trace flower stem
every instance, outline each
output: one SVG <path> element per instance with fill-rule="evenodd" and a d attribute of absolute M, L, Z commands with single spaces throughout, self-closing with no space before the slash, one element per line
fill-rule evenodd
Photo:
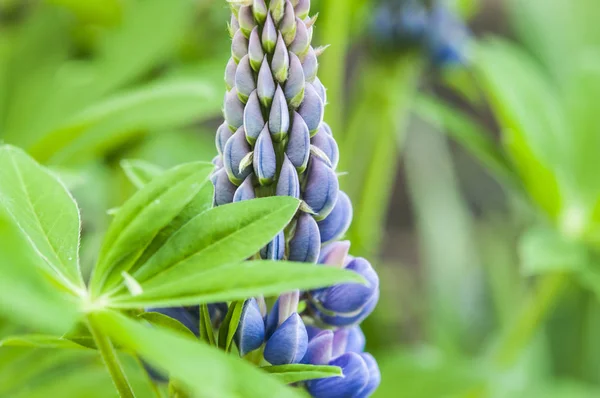
<path fill-rule="evenodd" d="M 90 331 L 93 337 L 94 341 L 106 367 L 121 398 L 135 398 L 135 395 L 129 383 L 118 358 L 117 353 L 113 345 L 108 336 L 101 331 L 93 314 L 89 314 L 87 318 Z"/>
<path fill-rule="evenodd" d="M 508 367 L 512 365 L 529 342 L 533 337 L 541 324 L 556 304 L 564 288 L 568 285 L 569 279 L 568 275 L 564 273 L 553 273 L 542 277 L 536 289 L 529 298 L 525 302 L 513 328 L 505 335 L 503 340 L 499 344 L 495 362 L 502 367 Z"/>

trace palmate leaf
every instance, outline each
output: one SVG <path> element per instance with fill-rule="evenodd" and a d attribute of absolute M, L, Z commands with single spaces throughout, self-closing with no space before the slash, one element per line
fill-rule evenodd
<path fill-rule="evenodd" d="M 261 369 L 276 377 L 284 383 L 289 384 L 314 379 L 334 377 L 344 377 L 340 367 L 334 366 L 316 365 L 294 364 L 290 365 L 283 365 L 262 367 Z"/>
<path fill-rule="evenodd" d="M 81 276 L 78 257 L 80 222 L 80 216 L 76 203 L 65 187 L 60 181 L 21 150 L 15 147 L 5 145 L 0 147 L 0 205 L 15 223 L 41 261 L 34 262 L 47 274 L 60 285 L 73 292 L 80 294 L 85 287 Z"/>
<path fill-rule="evenodd" d="M 99 260 L 91 281 L 91 290 L 98 293 L 105 283 L 114 283 L 119 280 L 122 271 L 129 271 L 147 247 L 161 230 L 166 227 L 205 186 L 212 184 L 207 178 L 213 168 L 212 164 L 197 162 L 178 166 L 166 172 L 139 191 L 119 209 L 106 235 L 101 251 Z"/>
<path fill-rule="evenodd" d="M 149 328 L 122 315 L 107 311 L 97 314 L 105 333 L 122 346 L 139 354 L 146 361 L 156 368 L 173 375 L 190 389 L 194 396 L 227 398 L 258 397 L 291 398 L 304 396 L 296 391 L 262 372 L 250 364 L 203 343 L 193 341 L 170 331 L 160 328 Z"/>

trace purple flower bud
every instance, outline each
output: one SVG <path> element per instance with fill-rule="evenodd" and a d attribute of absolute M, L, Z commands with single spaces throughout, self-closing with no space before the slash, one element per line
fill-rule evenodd
<path fill-rule="evenodd" d="M 316 263 L 319 258 L 320 248 L 320 236 L 317 224 L 313 217 L 309 214 L 303 212 L 298 218 L 293 238 L 289 241 L 289 252 L 288 259 L 292 261 L 312 263 Z"/>
<path fill-rule="evenodd" d="M 316 134 L 311 138 L 311 144 L 321 150 L 327 157 L 331 165 L 332 169 L 336 169 L 339 162 L 339 149 L 336 141 L 331 135 L 326 132 L 326 124 L 322 123 L 319 128 Z"/>
<path fill-rule="evenodd" d="M 330 214 L 337 200 L 339 189 L 339 184 L 335 172 L 322 161 L 312 156 L 307 173 L 307 182 L 304 190 L 303 199 L 312 210 L 316 213 L 315 217 L 319 220 L 323 220 Z"/>
<path fill-rule="evenodd" d="M 213 201 L 215 206 L 218 206 L 230 203 L 232 203 L 235 192 L 237 188 L 229 179 L 226 170 L 223 168 L 216 172 L 211 176 L 211 180 L 215 188 L 214 193 Z"/>
<path fill-rule="evenodd" d="M 247 167 L 242 170 L 240 168 L 241 161 L 252 151 L 245 137 L 245 133 L 243 127 L 240 127 L 232 137 L 227 141 L 223 153 L 223 160 L 225 169 L 232 183 L 240 185 L 245 178 L 250 174 L 251 168 Z"/>
<path fill-rule="evenodd" d="M 238 15 L 238 19 L 241 30 L 245 37 L 249 37 L 251 32 L 256 25 L 256 21 L 254 19 L 253 11 L 251 6 L 242 6 L 239 10 Z"/>
<path fill-rule="evenodd" d="M 339 191 L 336 203 L 330 214 L 324 219 L 318 222 L 322 243 L 324 243 L 338 239 L 344 235 L 352 222 L 353 210 L 351 202 L 348 196 L 344 192 Z"/>
<path fill-rule="evenodd" d="M 320 124 L 327 135 L 333 136 L 332 130 L 331 129 L 329 125 L 325 122 L 324 122 Z"/>
<path fill-rule="evenodd" d="M 225 144 L 227 141 L 233 134 L 229 128 L 228 124 L 225 122 L 221 124 L 217 130 L 216 135 L 215 142 L 217 150 L 220 155 L 222 155 Z"/>
<path fill-rule="evenodd" d="M 306 26 L 300 18 L 296 17 L 296 25 L 297 25 L 295 37 L 293 41 L 289 46 L 289 50 L 297 55 L 302 61 L 307 53 L 310 43 L 309 35 Z"/>
<path fill-rule="evenodd" d="M 288 132 L 290 124 L 288 106 L 283 92 L 280 86 L 277 87 L 273 100 L 269 117 L 269 130 L 274 141 L 279 142 L 284 139 Z"/>
<path fill-rule="evenodd" d="M 238 29 L 235 33 L 232 40 L 232 57 L 237 64 L 242 57 L 248 53 L 248 41 L 244 35 L 241 29 Z"/>
<path fill-rule="evenodd" d="M 240 28 L 239 23 L 235 15 L 232 13 L 231 17 L 230 22 L 228 25 L 229 34 L 232 38 L 239 29 Z"/>
<path fill-rule="evenodd" d="M 307 382 L 307 388 L 313 398 L 339 398 L 356 397 L 358 392 L 364 389 L 368 382 L 369 378 L 369 370 L 366 363 L 359 354 L 353 353 L 347 353 L 329 362 L 330 366 L 339 366 L 342 370 L 344 377 L 333 377 L 329 378 L 312 380 Z"/>
<path fill-rule="evenodd" d="M 276 88 L 266 55 L 261 66 L 258 74 L 257 85 L 257 93 L 259 98 L 261 102 L 265 108 L 269 108 L 271 104 L 276 91 Z"/>
<path fill-rule="evenodd" d="M 280 33 L 278 37 L 271 64 L 271 69 L 276 80 L 280 83 L 287 81 L 289 69 L 290 64 L 288 52 L 282 36 Z"/>
<path fill-rule="evenodd" d="M 237 68 L 235 78 L 235 84 L 238 94 L 238 96 L 242 102 L 246 102 L 250 94 L 255 90 L 256 86 L 253 75 L 253 71 L 250 65 L 249 56 L 246 54 L 240 61 Z"/>
<path fill-rule="evenodd" d="M 256 299 L 252 298 L 245 302 L 242 311 L 239 324 L 235 334 L 234 338 L 239 350 L 241 357 L 257 349 L 263 344 L 265 336 L 265 330 L 264 321 L 260 312 Z"/>
<path fill-rule="evenodd" d="M 272 54 L 274 50 L 276 44 L 277 36 L 277 31 L 274 23 L 270 13 L 267 16 L 265 24 L 263 28 L 262 35 L 262 42 L 263 48 L 267 53 Z"/>
<path fill-rule="evenodd" d="M 381 382 L 381 374 L 377 363 L 375 359 L 371 354 L 367 353 L 361 353 L 360 355 L 366 364 L 368 369 L 369 376 L 368 381 L 365 387 L 361 390 L 359 395 L 357 395 L 357 398 L 366 398 L 370 396 L 379 386 Z"/>
<path fill-rule="evenodd" d="M 319 263 L 330 266 L 342 268 L 346 266 L 353 257 L 348 255 L 350 247 L 350 241 L 337 241 L 323 246 L 321 250 L 319 259 Z"/>
<path fill-rule="evenodd" d="M 311 83 L 317 92 L 317 93 L 322 100 L 323 101 L 324 105 L 327 105 L 327 96 L 326 89 L 318 77 L 315 77 L 314 81 Z"/>
<path fill-rule="evenodd" d="M 298 18 L 302 20 L 307 17 L 310 10 L 310 0 L 299 0 L 296 5 L 295 8 L 295 13 Z"/>
<path fill-rule="evenodd" d="M 283 36 L 284 41 L 286 45 L 290 45 L 293 41 L 295 37 L 296 33 L 297 25 L 295 18 L 295 14 L 293 6 L 289 0 L 287 0 L 285 4 L 284 14 L 281 23 L 280 21 L 279 29 Z"/>
<path fill-rule="evenodd" d="M 379 289 L 379 279 L 375 271 L 367 260 L 363 258 L 356 258 L 348 264 L 345 269 L 353 271 L 359 274 L 367 281 L 367 285 L 351 283 L 339 284 L 325 289 L 319 293 L 317 299 L 322 307 L 329 311 L 340 314 L 347 314 L 360 312 L 370 301 L 373 296 L 375 296 Z"/>
<path fill-rule="evenodd" d="M 272 16 L 275 24 L 279 24 L 282 18 L 283 18 L 284 10 L 284 0 L 271 0 L 269 5 L 269 9 Z"/>
<path fill-rule="evenodd" d="M 342 355 L 348 352 L 363 353 L 366 341 L 364 334 L 358 325 L 347 328 L 340 328 L 335 331 L 333 337 L 333 343 L 332 354 L 334 358 Z"/>
<path fill-rule="evenodd" d="M 290 65 L 288 79 L 285 85 L 285 96 L 291 108 L 296 109 L 300 106 L 304 98 L 305 84 L 305 78 L 301 63 L 297 55 L 293 53 L 289 53 L 290 59 Z"/>
<path fill-rule="evenodd" d="M 298 112 L 302 117 L 311 131 L 311 135 L 315 135 L 322 121 L 323 121 L 324 105 L 322 100 L 313 86 L 308 83 L 305 87 L 304 99 L 299 107 Z"/>
<path fill-rule="evenodd" d="M 223 167 L 222 155 L 216 155 L 211 161 L 212 164 L 216 166 L 216 169 L 219 169 Z"/>
<path fill-rule="evenodd" d="M 318 62 L 316 53 L 312 46 L 310 46 L 303 60 L 302 65 L 304 72 L 305 77 L 308 82 L 312 82 L 316 78 L 318 69 Z"/>
<path fill-rule="evenodd" d="M 227 90 L 231 90 L 235 85 L 235 76 L 237 68 L 237 65 L 233 58 L 230 58 L 227 64 L 225 71 L 225 81 L 227 89 Z"/>
<path fill-rule="evenodd" d="M 297 363 L 305 356 L 308 343 L 308 339 L 306 329 L 304 324 L 298 313 L 294 313 L 284 321 L 273 333 L 267 341 L 264 352 L 264 358 L 273 365 L 281 365 Z"/>
<path fill-rule="evenodd" d="M 254 0 L 252 8 L 253 9 L 254 17 L 260 24 L 263 24 L 265 21 L 268 13 L 266 3 L 265 5 L 265 0 Z"/>
<path fill-rule="evenodd" d="M 247 103 L 244 109 L 243 118 L 243 123 L 247 141 L 252 145 L 255 143 L 259 135 L 264 128 L 266 128 L 266 123 L 263 116 L 257 92 L 255 89 L 250 95 Z"/>
<path fill-rule="evenodd" d="M 233 198 L 233 202 L 237 202 L 254 199 L 256 197 L 253 184 L 253 176 L 251 173 L 237 189 L 235 193 Z"/>
<path fill-rule="evenodd" d="M 283 232 L 281 232 L 260 251 L 261 258 L 267 260 L 282 260 L 284 256 L 285 252 L 285 237 Z"/>
<path fill-rule="evenodd" d="M 322 322 L 328 325 L 340 327 L 348 326 L 358 324 L 371 314 L 377 304 L 379 297 L 379 290 L 377 290 L 375 295 L 370 299 L 362 310 L 355 314 L 341 314 L 331 315 L 320 312 L 311 304 L 311 308 L 315 309 L 315 314 L 320 320 Z"/>
<path fill-rule="evenodd" d="M 231 130 L 235 131 L 243 125 L 243 121 L 244 105 L 239 98 L 235 87 L 227 92 L 225 96 L 224 107 L 223 111 L 225 120 L 228 124 Z"/>
<path fill-rule="evenodd" d="M 251 66 L 254 71 L 258 72 L 262 63 L 264 57 L 264 53 L 260 39 L 259 34 L 258 25 L 252 31 L 250 35 L 248 49 L 248 54 Z"/>
<path fill-rule="evenodd" d="M 254 150 L 253 169 L 261 185 L 268 185 L 274 180 L 276 172 L 277 164 L 276 154 L 274 148 L 270 133 L 266 125 L 265 125 L 256 142 Z"/>
<path fill-rule="evenodd" d="M 276 191 L 276 196 L 289 196 L 297 198 L 301 197 L 300 196 L 300 189 L 299 178 L 296 169 L 286 155 L 284 155 L 284 159 L 280 174 L 277 182 Z"/>
<path fill-rule="evenodd" d="M 302 173 L 306 168 L 310 154 L 310 133 L 303 119 L 298 113 L 294 112 L 292 124 L 289 135 L 289 140 L 286 149 L 286 154 L 299 173 Z"/>
<path fill-rule="evenodd" d="M 309 339 L 309 342 L 307 348 L 306 353 L 301 361 L 302 364 L 326 365 L 332 360 L 332 350 L 334 333 L 330 330 L 323 330 L 313 337 Z"/>

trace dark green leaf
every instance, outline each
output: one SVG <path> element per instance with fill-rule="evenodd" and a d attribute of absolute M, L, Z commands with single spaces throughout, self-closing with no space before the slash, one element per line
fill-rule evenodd
<path fill-rule="evenodd" d="M 243 300 L 235 301 L 230 304 L 226 316 L 219 329 L 218 340 L 218 346 L 228 352 L 230 351 L 234 336 L 239 324 L 242 313 L 244 303 L 244 299 Z"/>
<path fill-rule="evenodd" d="M 344 377 L 341 368 L 334 366 L 315 365 L 295 364 L 290 365 L 270 366 L 260 368 L 263 370 L 275 376 L 283 382 L 289 384 L 308 380 L 333 377 Z"/>

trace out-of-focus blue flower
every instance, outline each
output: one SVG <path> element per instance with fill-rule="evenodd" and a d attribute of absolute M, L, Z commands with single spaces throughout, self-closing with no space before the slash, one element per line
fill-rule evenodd
<path fill-rule="evenodd" d="M 470 34 L 467 28 L 461 19 L 446 6 L 438 1 L 434 5 L 430 13 L 425 43 L 425 48 L 433 65 L 440 67 L 448 66 L 463 65 L 468 63 L 468 49 L 470 38 Z"/>

